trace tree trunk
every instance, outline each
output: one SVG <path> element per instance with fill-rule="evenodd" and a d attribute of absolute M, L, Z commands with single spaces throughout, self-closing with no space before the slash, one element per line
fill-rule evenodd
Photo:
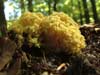
<path fill-rule="evenodd" d="M 91 2 L 93 14 L 93 17 L 95 21 L 95 23 L 98 23 L 99 22 L 98 15 L 96 9 L 96 7 L 95 2 L 96 4 L 95 0 L 90 0 Z"/>
<path fill-rule="evenodd" d="M 74 13 L 73 9 L 74 11 L 73 7 L 74 5 L 73 4 L 73 0 L 71 0 L 71 4 L 70 8 L 72 13 L 70 13 L 71 17 L 75 18 L 74 17 Z"/>
<path fill-rule="evenodd" d="M 83 24 L 83 19 L 81 6 L 80 0 L 78 0 L 78 5 L 80 18 L 80 23 Z"/>
<path fill-rule="evenodd" d="M 25 5 L 24 0 L 20 0 L 20 1 L 21 13 L 24 13 L 25 11 Z"/>
<path fill-rule="evenodd" d="M 7 36 L 7 25 L 4 12 L 4 4 L 3 0 L 0 0 L 0 30 L 2 34 L 2 36 Z"/>
<path fill-rule="evenodd" d="M 70 8 L 72 13 L 70 13 L 70 16 L 76 21 L 77 20 L 74 14 L 74 7 L 73 9 L 74 5 L 74 1 L 72 0 L 71 0 L 71 4 Z"/>
<path fill-rule="evenodd" d="M 55 11 L 57 11 L 56 5 L 57 7 L 58 0 L 54 0 L 53 9 Z"/>
<path fill-rule="evenodd" d="M 90 21 L 89 16 L 90 18 L 89 14 L 89 10 L 88 9 L 86 0 L 82 0 L 83 2 L 84 14 L 84 15 L 86 19 L 86 23 L 90 23 Z"/>
<path fill-rule="evenodd" d="M 48 9 L 49 16 L 51 13 L 51 0 L 48 0 L 48 5 L 49 11 Z"/>
<path fill-rule="evenodd" d="M 32 0 L 28 0 L 28 10 L 31 12 L 33 12 L 33 9 Z"/>

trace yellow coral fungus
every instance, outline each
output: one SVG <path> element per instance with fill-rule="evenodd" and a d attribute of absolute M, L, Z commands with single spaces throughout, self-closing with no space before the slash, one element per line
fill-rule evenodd
<path fill-rule="evenodd" d="M 74 25 L 79 26 L 73 19 L 66 14 L 65 14 L 62 12 L 57 13 L 59 12 L 53 12 L 52 16 L 59 16 L 60 20 L 70 25 Z"/>
<path fill-rule="evenodd" d="M 12 29 L 16 31 L 14 32 L 21 33 L 22 37 L 23 36 L 22 33 L 25 32 L 29 35 L 28 36 L 29 42 L 34 43 L 36 44 L 37 42 L 42 44 L 40 45 L 43 46 L 48 49 L 45 50 L 48 52 L 52 51 L 53 52 L 64 52 L 73 54 L 76 53 L 80 53 L 82 48 L 84 48 L 86 46 L 84 37 L 81 33 L 79 29 L 79 25 L 74 21 L 67 15 L 61 12 L 56 12 L 52 14 L 49 16 L 44 17 L 43 14 L 39 13 L 35 13 L 27 12 L 23 14 L 17 21 L 13 23 L 15 25 L 11 27 L 13 28 Z M 34 37 L 31 36 L 35 35 L 34 36 Z M 39 38 L 39 42 L 38 40 Z"/>
<path fill-rule="evenodd" d="M 23 14 L 22 15 L 19 19 L 14 22 L 13 23 L 12 27 L 10 28 L 12 29 L 16 32 L 20 33 L 21 31 L 21 33 L 26 32 L 33 33 L 37 32 L 38 29 L 41 22 L 44 17 L 44 15 L 40 13 L 36 13 L 26 12 Z"/>
<path fill-rule="evenodd" d="M 38 36 L 38 32 L 37 34 L 39 27 L 39 26 L 41 22 L 44 17 L 45 16 L 41 13 L 36 13 L 27 12 L 23 13 L 21 17 L 19 19 L 12 23 L 12 27 L 11 25 L 10 30 L 12 30 L 17 33 L 17 34 L 22 36 L 23 38 L 23 33 L 27 33 L 28 35 L 27 40 L 28 38 L 29 43 L 31 40 L 31 44 L 32 42 L 35 43 L 37 42 L 34 42 L 38 40 L 34 39 L 36 40 L 33 39 L 36 38 Z"/>
<path fill-rule="evenodd" d="M 40 35 L 39 37 L 41 44 L 47 48 L 48 48 L 47 51 L 48 53 L 49 51 L 56 52 L 62 52 L 73 53 L 71 54 L 76 53 L 80 53 L 82 48 L 84 48 L 86 44 L 85 45 L 85 40 L 83 36 L 81 34 L 77 23 L 74 22 L 70 17 L 63 13 L 55 13 L 57 14 L 53 14 L 45 18 L 42 22 L 40 26 Z"/>
<path fill-rule="evenodd" d="M 43 17 L 44 17 L 43 14 L 39 13 L 36 13 L 26 12 L 20 17 L 19 22 L 20 24 L 25 26 L 30 25 L 38 24 L 39 25 L 40 24 Z"/>

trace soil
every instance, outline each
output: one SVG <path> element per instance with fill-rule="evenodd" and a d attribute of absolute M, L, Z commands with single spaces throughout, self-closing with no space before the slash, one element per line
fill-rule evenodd
<path fill-rule="evenodd" d="M 40 51 L 44 48 L 38 48 L 34 46 L 31 46 L 30 48 L 29 44 L 28 46 L 26 41 L 25 41 L 21 48 L 17 50 L 13 57 L 14 58 L 16 58 L 16 53 L 17 55 L 19 54 L 23 55 L 22 62 L 21 61 L 20 75 L 100 75 L 100 25 L 99 25 L 87 24 L 89 25 L 84 25 L 80 27 L 81 33 L 85 36 L 87 47 L 82 50 L 82 54 L 78 55 L 71 55 L 70 53 L 70 55 L 63 53 L 53 53 L 45 54 L 47 53 Z M 11 40 L 12 39 L 16 42 L 18 41 L 14 40 L 14 38 L 12 38 L 11 39 L 11 35 L 10 36 Z M 13 33 L 9 33 L 11 34 L 15 34 Z"/>

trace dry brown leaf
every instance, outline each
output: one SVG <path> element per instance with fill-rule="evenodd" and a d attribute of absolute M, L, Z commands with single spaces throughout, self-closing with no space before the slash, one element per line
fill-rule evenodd
<path fill-rule="evenodd" d="M 15 53 L 16 45 L 15 43 L 7 38 L 0 38 L 0 70 L 2 70 L 7 63 L 11 60 L 14 53 Z"/>
<path fill-rule="evenodd" d="M 18 72 L 21 68 L 21 57 L 17 58 L 14 64 L 13 66 L 12 64 L 12 66 L 8 71 L 7 75 L 17 75 Z"/>
<path fill-rule="evenodd" d="M 0 72 L 0 75 L 7 75 L 7 72 Z"/>

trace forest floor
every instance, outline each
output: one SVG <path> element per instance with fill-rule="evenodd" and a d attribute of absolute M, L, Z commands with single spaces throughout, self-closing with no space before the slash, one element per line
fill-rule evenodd
<path fill-rule="evenodd" d="M 21 75 L 100 75 L 100 25 L 96 25 L 90 24 L 91 25 L 87 24 L 89 25 L 84 25 L 80 27 L 81 32 L 85 37 L 87 45 L 85 49 L 82 50 L 82 54 L 80 56 L 72 55 L 68 55 L 64 53 L 51 53 L 46 55 L 44 52 L 39 52 L 39 48 L 33 47 L 31 47 L 31 49 L 29 47 L 23 46 L 25 48 L 29 51 L 31 52 L 27 52 L 21 51 L 21 49 L 16 51 L 13 56 L 12 60 L 9 65 L 7 65 L 4 69 L 4 66 L 2 70 L 2 68 L 0 68 L 1 72 L 3 72 L 7 71 L 8 74 L 5 75 L 18 75 L 16 74 Z M 0 67 L 2 67 L 1 64 L 0 62 Z M 10 55 L 8 55 L 9 57 L 10 59 Z M 0 73 L 0 75 L 4 75 L 2 74 Z M 12 42 L 11 46 L 13 44 Z M 34 50 L 30 50 L 32 49 L 34 49 Z M 32 51 L 36 50 L 35 51 L 35 52 Z M 9 69 L 9 70 L 7 69 L 8 67 Z M 1 61 L 1 57 L 0 59 Z M 10 68 L 9 66 L 10 64 Z M 13 64 L 15 65 L 12 65 Z"/>

